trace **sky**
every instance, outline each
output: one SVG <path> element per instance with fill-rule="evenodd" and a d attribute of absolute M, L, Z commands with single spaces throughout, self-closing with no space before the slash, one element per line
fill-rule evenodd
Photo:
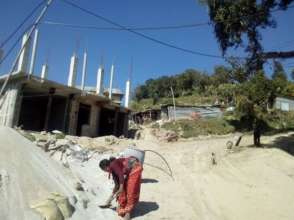
<path fill-rule="evenodd" d="M 37 52 L 36 64 L 34 74 L 40 75 L 42 63 L 48 62 L 49 68 L 49 79 L 63 83 L 67 82 L 70 61 L 70 57 L 75 52 L 79 58 L 77 85 L 81 82 L 83 53 L 86 49 L 88 53 L 88 60 L 86 86 L 95 86 L 97 72 L 102 56 L 105 68 L 105 87 L 109 86 L 109 75 L 112 62 L 115 66 L 114 85 L 124 91 L 126 81 L 130 75 L 131 63 L 133 63 L 133 70 L 131 76 L 133 88 L 148 79 L 155 78 L 165 75 L 171 75 L 180 73 L 187 69 L 193 68 L 211 74 L 215 65 L 226 64 L 223 59 L 190 54 L 152 42 L 126 31 L 95 30 L 71 28 L 45 24 L 39 25 L 39 42 Z M 197 0 L 85 0 L 71 0 L 76 4 L 125 26 L 135 27 L 181 25 L 208 22 L 209 21 L 207 8 L 199 4 Z M 216 55 L 222 55 L 213 32 L 212 26 L 206 25 L 198 27 L 172 30 L 149 30 L 140 32 L 170 44 L 198 52 Z M 294 8 L 287 11 L 274 13 L 277 23 L 277 28 L 262 31 L 264 50 L 294 50 Z M 24 18 L 41 0 L 0 0 L 0 44 L 11 33 Z M 60 22 L 81 25 L 104 27 L 113 27 L 113 26 L 66 4 L 60 0 L 54 0 L 42 21 Z M 0 67 L 0 75 L 8 72 L 21 45 L 19 43 L 9 57 Z M 4 48 L 6 52 L 21 34 L 25 27 L 29 26 L 40 12 L 40 9 Z M 288 74 L 294 65 L 294 59 L 283 61 Z M 230 50 L 228 55 L 233 54 L 242 54 L 242 50 Z M 269 64 L 266 69 L 268 73 L 272 70 Z"/>

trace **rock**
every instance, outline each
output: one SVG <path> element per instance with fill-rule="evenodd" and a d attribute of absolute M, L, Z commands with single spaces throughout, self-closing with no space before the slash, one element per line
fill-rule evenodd
<path fill-rule="evenodd" d="M 141 131 L 137 130 L 139 131 L 136 131 L 134 138 L 135 140 L 139 140 L 141 137 Z"/>
<path fill-rule="evenodd" d="M 110 136 L 103 137 L 105 138 L 105 142 L 109 144 L 110 145 L 117 144 L 118 142 L 117 138 L 114 136 L 110 135 Z"/>
<path fill-rule="evenodd" d="M 32 210 L 33 209 L 41 215 L 43 220 L 64 220 L 64 217 L 56 202 L 54 200 L 50 199 L 46 199 L 36 204 L 31 206 Z"/>
<path fill-rule="evenodd" d="M 75 210 L 75 209 L 70 203 L 68 198 L 57 193 L 52 193 L 50 197 L 50 199 L 52 199 L 56 202 L 58 207 L 60 210 L 62 214 L 65 219 L 70 218 L 73 214 Z"/>
<path fill-rule="evenodd" d="M 233 142 L 231 141 L 227 141 L 226 145 L 227 149 L 231 150 L 233 147 Z"/>
<path fill-rule="evenodd" d="M 62 134 L 64 133 L 58 130 L 54 130 L 50 133 L 57 134 Z"/>
<path fill-rule="evenodd" d="M 45 131 L 41 131 L 40 134 L 42 135 L 46 135 L 48 133 Z"/>
<path fill-rule="evenodd" d="M 168 142 L 173 142 L 178 140 L 178 136 L 176 132 L 170 131 L 169 131 L 166 133 L 165 134 L 163 138 L 163 140 L 167 141 Z"/>
<path fill-rule="evenodd" d="M 58 193 L 53 193 L 46 199 L 41 201 L 36 204 L 31 206 L 31 208 L 38 212 L 45 220 L 63 220 L 71 217 L 73 214 L 75 210 L 74 206 L 71 205 L 68 198 Z"/>
<path fill-rule="evenodd" d="M 70 196 L 69 198 L 69 202 L 73 205 L 75 205 L 78 201 L 77 197 L 75 196 Z"/>
<path fill-rule="evenodd" d="M 211 157 L 211 161 L 212 165 L 217 165 L 215 153 L 213 152 L 212 151 Z"/>
<path fill-rule="evenodd" d="M 82 199 L 83 208 L 86 209 L 88 208 L 88 205 L 90 201 L 88 200 L 90 199 Z"/>
<path fill-rule="evenodd" d="M 84 189 L 81 183 L 80 182 L 76 182 L 75 187 L 76 190 L 79 191 L 84 191 Z"/>

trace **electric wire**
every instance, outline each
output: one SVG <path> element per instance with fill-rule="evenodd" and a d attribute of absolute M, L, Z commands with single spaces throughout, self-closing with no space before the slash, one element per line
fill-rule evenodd
<path fill-rule="evenodd" d="M 21 28 L 34 14 L 46 1 L 44 0 L 42 1 L 35 6 L 31 12 L 30 10 L 30 12 L 22 21 L 7 37 L 2 43 L 1 42 L 0 48 L 3 48 L 13 37 Z"/>
<path fill-rule="evenodd" d="M 4 91 L 11 76 L 17 64 L 19 58 L 21 54 L 28 42 L 28 41 L 32 34 L 35 30 L 39 24 L 41 20 L 44 16 L 47 11 L 53 0 L 48 0 L 46 4 L 37 18 L 33 24 L 28 34 L 28 38 L 27 39 L 22 46 L 21 50 L 18 53 L 15 60 L 14 61 L 10 70 L 6 77 L 4 82 L 1 88 L 0 93 L 0 98 L 2 98 L 3 94 Z"/>
<path fill-rule="evenodd" d="M 85 13 L 95 17 L 101 20 L 105 21 L 105 22 L 120 28 L 124 30 L 132 33 L 143 38 L 156 43 L 175 49 L 191 54 L 208 57 L 215 58 L 223 59 L 224 57 L 219 55 L 209 54 L 192 50 L 184 48 L 165 42 L 152 37 L 142 33 L 135 30 L 130 29 L 107 18 L 89 10 L 82 7 L 70 1 L 66 0 L 61 0 L 64 2 L 69 5 L 82 11 Z"/>
<path fill-rule="evenodd" d="M 14 43 L 5 54 L 1 60 L 0 61 L 0 65 L 6 60 L 18 44 L 21 40 L 23 36 L 32 26 L 31 24 L 29 27 L 25 29 L 22 33 L 17 39 Z"/>
<path fill-rule="evenodd" d="M 161 26 L 157 26 L 147 27 L 149 26 L 143 27 L 126 27 L 126 29 L 132 30 L 136 31 L 140 31 L 159 30 L 168 30 L 181 29 L 192 28 L 196 27 L 205 26 L 210 23 L 206 22 L 202 22 L 204 23 L 187 24 L 181 25 Z M 45 21 L 41 23 L 47 25 L 53 25 L 66 27 L 84 29 L 100 30 L 119 31 L 124 31 L 125 29 L 123 28 L 107 27 L 103 27 L 87 25 L 80 25 L 67 23 L 50 21 Z"/>

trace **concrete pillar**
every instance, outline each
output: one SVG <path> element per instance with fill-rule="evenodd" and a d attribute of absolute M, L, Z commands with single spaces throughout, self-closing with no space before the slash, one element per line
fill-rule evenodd
<path fill-rule="evenodd" d="M 24 88 L 24 84 L 20 85 L 19 86 L 18 93 L 16 102 L 15 107 L 14 117 L 13 122 L 13 126 L 18 126 L 19 124 L 19 119 L 21 110 L 22 102 L 23 99 L 22 94 L 24 92 L 22 92 Z"/>
<path fill-rule="evenodd" d="M 15 113 L 17 112 L 16 109 L 18 98 L 19 98 L 20 86 L 19 84 L 15 84 L 11 86 L 9 93 L 10 93 L 8 101 L 8 110 L 7 115 L 6 126 L 11 127 L 15 126 Z"/>
<path fill-rule="evenodd" d="M 97 75 L 97 79 L 96 90 L 96 94 L 99 95 L 103 95 L 103 87 L 104 75 L 104 71 L 103 66 L 101 66 L 98 68 Z"/>
<path fill-rule="evenodd" d="M 76 135 L 77 125 L 78 116 L 79 108 L 79 104 L 78 99 L 77 101 L 74 97 L 70 102 L 70 106 L 69 121 L 68 134 L 72 135 Z"/>
<path fill-rule="evenodd" d="M 77 73 L 78 58 L 75 54 L 71 57 L 70 66 L 68 80 L 68 86 L 73 87 L 75 86 Z"/>
<path fill-rule="evenodd" d="M 109 93 L 109 99 L 112 99 L 112 95 L 113 83 L 114 67 L 114 66 L 112 63 L 110 77 Z"/>
<path fill-rule="evenodd" d="M 39 32 L 38 29 L 35 29 L 34 38 L 32 52 L 30 67 L 29 73 L 30 75 L 34 73 L 35 61 L 37 49 L 38 39 Z"/>
<path fill-rule="evenodd" d="M 27 71 L 28 64 L 29 60 L 30 41 L 28 34 L 26 34 L 23 36 L 22 43 L 22 47 L 24 47 L 22 51 L 18 60 L 18 65 L 17 70 L 18 72 L 22 72 L 26 73 Z"/>
<path fill-rule="evenodd" d="M 70 106 L 71 96 L 69 97 L 67 97 L 66 100 L 64 112 L 63 128 L 63 132 L 66 133 L 67 131 L 67 125 L 69 113 Z"/>
<path fill-rule="evenodd" d="M 99 119 L 98 121 L 100 114 L 99 116 L 100 111 L 99 107 L 96 105 L 92 105 L 91 108 L 90 120 L 91 136 L 94 137 L 98 136 L 98 129 L 99 123 L 98 125 Z"/>
<path fill-rule="evenodd" d="M 47 64 L 43 64 L 42 66 L 41 75 L 41 77 L 43 83 L 44 79 L 47 79 L 48 75 L 48 70 L 49 68 Z"/>
<path fill-rule="evenodd" d="M 84 52 L 83 65 L 82 74 L 81 89 L 82 90 L 84 90 L 85 86 L 86 71 L 87 65 L 87 52 Z"/>
<path fill-rule="evenodd" d="M 44 130 L 47 131 L 49 127 L 49 123 L 51 114 L 51 110 L 52 106 L 53 96 L 55 92 L 55 89 L 54 88 L 50 88 L 49 90 L 49 94 L 48 101 L 46 109 L 46 113 L 44 125 Z"/>
<path fill-rule="evenodd" d="M 126 85 L 125 100 L 125 105 L 124 105 L 127 109 L 129 106 L 129 102 L 130 92 L 130 88 L 131 84 L 130 86 L 130 80 L 127 80 Z"/>

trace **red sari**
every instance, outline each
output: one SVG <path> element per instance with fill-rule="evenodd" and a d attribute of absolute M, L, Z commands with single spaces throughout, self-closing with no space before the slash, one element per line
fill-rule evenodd
<path fill-rule="evenodd" d="M 118 214 L 118 215 L 123 217 L 126 213 L 131 213 L 137 203 L 138 203 L 140 194 L 141 178 L 143 168 L 140 162 L 138 161 L 132 162 L 131 166 L 129 162 L 132 157 L 128 158 L 124 158 L 116 160 L 114 163 L 118 163 L 113 166 L 110 166 L 117 169 L 112 169 L 112 173 L 113 171 L 118 177 L 123 173 L 126 177 L 123 181 L 124 188 L 122 193 L 120 193 L 117 199 L 119 206 L 117 210 Z M 117 167 L 121 167 L 119 172 Z M 118 182 L 121 184 L 121 180 Z"/>

